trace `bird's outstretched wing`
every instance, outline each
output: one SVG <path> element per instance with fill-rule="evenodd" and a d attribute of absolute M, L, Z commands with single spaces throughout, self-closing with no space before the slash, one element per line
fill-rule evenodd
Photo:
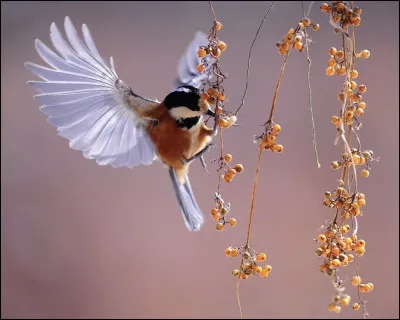
<path fill-rule="evenodd" d="M 82 151 L 85 158 L 90 159 L 95 159 L 98 164 L 132 168 L 141 164 L 149 166 L 156 158 L 155 148 L 145 129 L 145 123 L 134 110 L 132 106 L 145 109 L 157 106 L 159 102 L 144 98 L 137 95 L 117 76 L 111 57 L 109 66 L 102 58 L 86 25 L 82 26 L 83 42 L 68 16 L 64 24 L 67 41 L 63 38 L 55 23 L 51 24 L 50 35 L 53 46 L 58 51 L 58 55 L 37 39 L 35 43 L 36 49 L 41 58 L 51 67 L 49 68 L 28 62 L 24 64 L 30 71 L 40 77 L 43 81 L 28 81 L 28 84 L 40 93 L 34 96 L 41 104 L 40 110 L 48 116 L 48 121 L 56 127 L 59 135 L 68 139 L 71 148 Z"/>
<path fill-rule="evenodd" d="M 201 45 L 202 46 L 207 46 L 209 42 L 207 39 L 207 35 L 201 31 L 197 31 L 194 37 L 188 46 L 185 53 L 181 57 L 179 61 L 177 70 L 178 76 L 175 81 L 174 85 L 174 89 L 180 86 L 185 85 L 190 85 L 194 87 L 198 88 L 209 79 L 212 77 L 211 66 L 210 65 L 216 60 L 209 55 L 207 55 L 205 59 L 207 66 L 205 70 L 201 73 L 198 72 L 197 67 L 200 63 L 202 59 L 198 57 L 197 53 Z"/>

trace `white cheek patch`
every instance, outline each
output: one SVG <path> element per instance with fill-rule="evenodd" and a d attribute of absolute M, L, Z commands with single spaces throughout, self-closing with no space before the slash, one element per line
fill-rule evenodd
<path fill-rule="evenodd" d="M 176 119 L 181 118 L 189 118 L 196 117 L 202 114 L 200 111 L 194 111 L 186 107 L 182 107 L 176 107 L 169 110 L 170 115 L 174 118 Z"/>

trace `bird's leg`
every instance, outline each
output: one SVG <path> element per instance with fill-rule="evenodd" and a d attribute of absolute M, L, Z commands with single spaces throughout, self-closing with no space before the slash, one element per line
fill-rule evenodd
<path fill-rule="evenodd" d="M 182 159 L 182 162 L 183 164 L 187 164 L 191 162 L 197 158 L 200 158 L 200 160 L 204 169 L 207 171 L 206 166 L 203 155 L 210 147 L 215 146 L 215 144 L 211 143 L 209 143 L 201 150 L 193 156 L 188 159 Z"/>

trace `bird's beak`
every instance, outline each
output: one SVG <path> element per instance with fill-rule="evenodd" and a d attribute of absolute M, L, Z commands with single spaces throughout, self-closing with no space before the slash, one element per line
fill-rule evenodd
<path fill-rule="evenodd" d="M 208 109 L 205 113 L 205 114 L 210 116 L 215 117 L 215 113 L 209 108 Z"/>

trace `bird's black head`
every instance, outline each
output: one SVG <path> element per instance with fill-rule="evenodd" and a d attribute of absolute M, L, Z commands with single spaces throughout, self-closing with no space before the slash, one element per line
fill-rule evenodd
<path fill-rule="evenodd" d="M 203 114 L 214 115 L 214 114 L 207 103 L 200 100 L 200 90 L 192 86 L 186 85 L 179 87 L 174 91 L 167 95 L 164 101 L 164 103 L 169 112 L 174 118 L 178 119 L 182 119 L 202 116 Z"/>

